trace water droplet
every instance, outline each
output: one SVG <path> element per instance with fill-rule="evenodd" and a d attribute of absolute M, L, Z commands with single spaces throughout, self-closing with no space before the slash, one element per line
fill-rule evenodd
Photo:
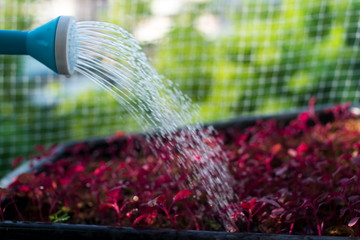
<path fill-rule="evenodd" d="M 137 202 L 139 199 L 139 197 L 137 196 L 133 196 L 133 201 Z"/>

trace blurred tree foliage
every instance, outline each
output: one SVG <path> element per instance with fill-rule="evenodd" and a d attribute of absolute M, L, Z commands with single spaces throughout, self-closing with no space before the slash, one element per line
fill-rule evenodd
<path fill-rule="evenodd" d="M 30 27 L 33 22 L 33 18 L 30 14 L 28 7 L 30 3 L 36 0 L 18 0 L 14 1 L 10 0 L 2 0 L 0 6 L 0 11 L 2 19 L 0 22 L 0 29 L 15 30 L 26 30 Z M 20 76 L 21 74 L 22 64 L 21 57 L 15 56 L 10 56 L 0 55 L 0 64 L 4 66 L 0 74 L 1 78 L 5 79 L 11 76 L 12 77 Z M 20 94 L 14 94 L 9 91 L 4 90 L 14 88 L 14 82 L 6 81 L 2 81 L 2 88 L 3 90 L 0 95 L 0 100 L 2 101 L 7 100 L 5 101 L 11 100 L 12 101 L 21 100 Z"/>
<path fill-rule="evenodd" d="M 192 4 L 191 9 L 174 16 L 174 24 L 172 29 L 158 46 L 154 57 L 156 66 L 161 73 L 178 83 L 185 92 L 201 105 L 202 112 L 206 120 L 212 121 L 242 114 L 268 113 L 306 106 L 310 97 L 315 96 L 318 104 L 329 104 L 348 101 L 358 101 L 359 81 L 359 35 L 358 28 L 360 12 L 360 0 L 301 0 L 265 1 L 260 0 L 234 1 L 227 7 L 224 0 L 222 5 L 218 0 Z M 221 32 L 216 37 L 208 36 L 197 27 L 198 19 L 209 14 L 221 24 Z"/>
<path fill-rule="evenodd" d="M 15 154 L 11 152 L 11 148 L 22 143 L 18 134 L 23 134 L 26 136 L 28 128 L 19 127 L 29 120 L 23 118 L 24 109 L 26 108 L 25 99 L 26 101 L 26 94 L 24 88 L 24 83 L 18 80 L 22 73 L 23 65 L 22 58 L 18 56 L 10 56 L 0 55 L 0 129 L 0 174 L 1 176 L 1 171 L 8 168 L 9 162 L 3 160 L 7 160 Z M 28 5 L 36 0 L 2 0 L 0 3 L 0 15 L 1 13 L 0 29 L 17 30 L 27 30 L 33 22 L 33 17 Z"/>
<path fill-rule="evenodd" d="M 135 29 L 138 23 L 152 15 L 151 10 L 151 6 L 152 0 L 138 0 L 134 1 L 120 0 L 110 0 L 110 4 L 109 9 L 102 13 L 100 13 L 100 18 L 104 20 L 118 25 L 122 27 L 131 33 Z"/>

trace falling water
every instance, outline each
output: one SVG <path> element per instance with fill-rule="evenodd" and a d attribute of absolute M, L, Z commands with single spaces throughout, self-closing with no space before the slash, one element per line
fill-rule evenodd
<path fill-rule="evenodd" d="M 229 230 L 235 230 L 235 225 L 231 219 L 232 214 L 227 207 L 233 200 L 234 194 L 231 185 L 232 180 L 224 162 L 226 158 L 221 149 L 221 145 L 212 135 L 213 129 L 209 128 L 204 132 L 201 125 L 187 125 L 200 117 L 196 106 L 168 80 L 164 80 L 148 62 L 141 48 L 132 35 L 116 25 L 99 22 L 78 22 L 77 26 L 79 47 L 78 52 L 78 60 L 76 71 L 88 77 L 109 92 L 120 104 L 124 105 L 145 131 L 156 129 L 157 137 L 150 139 L 154 144 L 154 148 L 164 147 L 163 138 L 174 145 L 168 146 L 170 158 L 175 159 L 173 164 L 192 173 L 189 178 L 190 188 L 200 183 L 206 192 L 208 202 L 221 217 L 225 226 Z M 180 151 L 176 157 L 170 150 L 173 146 Z M 182 130 L 179 132 L 180 126 Z"/>

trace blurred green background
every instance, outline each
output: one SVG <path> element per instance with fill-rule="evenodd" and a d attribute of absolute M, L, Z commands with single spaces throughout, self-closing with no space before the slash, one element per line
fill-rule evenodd
<path fill-rule="evenodd" d="M 359 28 L 360 0 L 134 0 L 0 0 L 0 29 L 28 30 L 60 15 L 75 15 L 78 20 L 94 20 L 111 22 L 119 25 L 135 35 L 143 47 L 151 63 L 165 78 L 170 79 L 200 107 L 201 114 L 205 122 L 221 121 L 237 116 L 285 112 L 306 106 L 311 97 L 316 97 L 318 106 L 345 102 L 358 103 L 360 92 L 358 79 L 360 70 L 359 47 L 360 33 Z M 8 171 L 12 159 L 17 156 L 28 156 L 36 153 L 33 146 L 40 145 L 49 146 L 56 143 L 109 135 L 119 131 L 139 131 L 139 126 L 120 104 L 91 81 L 77 75 L 71 78 L 58 77 L 27 57 L 0 56 L 0 175 Z"/>

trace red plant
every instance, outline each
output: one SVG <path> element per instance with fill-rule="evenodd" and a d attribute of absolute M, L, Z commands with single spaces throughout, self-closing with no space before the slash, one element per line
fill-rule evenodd
<path fill-rule="evenodd" d="M 354 118 L 346 106 L 342 105 L 328 110 L 328 114 L 334 120 L 325 124 L 315 114 L 312 107 L 285 126 L 273 120 L 259 121 L 256 125 L 246 129 L 230 128 L 218 132 L 215 137 L 226 143 L 222 149 L 228 156 L 229 161 L 224 162 L 235 179 L 234 190 L 239 201 L 231 204 L 234 219 L 240 231 L 275 233 L 360 236 L 359 220 L 360 214 L 360 121 Z M 44 165 L 41 171 L 20 175 L 7 190 L 2 189 L 0 193 L 6 199 L 0 209 L 0 219 L 8 220 L 43 221 L 115 225 L 145 228 L 165 228 L 211 230 L 224 230 L 220 218 L 207 203 L 203 183 L 193 183 L 194 188 L 185 191 L 183 186 L 189 186 L 186 169 L 167 164 L 170 155 L 165 152 L 172 148 L 174 157 L 178 149 L 169 142 L 154 155 L 145 137 L 134 135 L 127 135 L 122 133 L 110 138 L 107 147 L 94 149 L 86 144 L 79 144 L 68 150 L 70 155 Z M 46 157 L 53 154 L 45 151 Z"/>

